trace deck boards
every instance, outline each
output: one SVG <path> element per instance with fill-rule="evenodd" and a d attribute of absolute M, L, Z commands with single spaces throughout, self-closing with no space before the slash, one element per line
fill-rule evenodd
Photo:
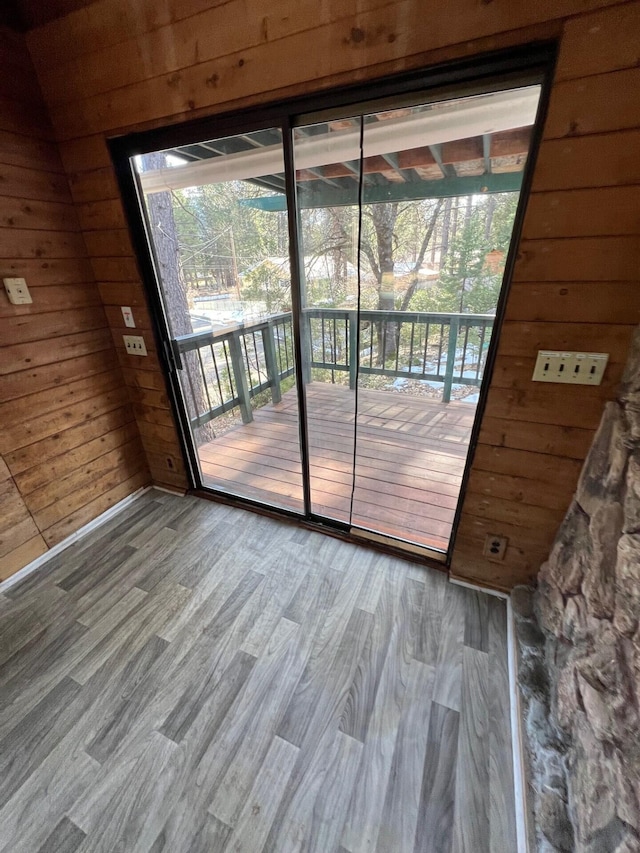
<path fill-rule="evenodd" d="M 283 522 L 192 497 L 181 498 L 151 491 L 119 515 L 0 596 L 0 853 L 47 851 L 175 853 L 282 853 L 286 851 L 408 853 L 498 852 L 516 850 L 509 722 L 505 605 L 502 600 L 448 584 L 444 574 Z M 156 564 L 165 567 L 159 583 L 136 586 Z M 102 552 L 114 562 L 112 576 L 94 558 Z M 97 621 L 86 616 L 105 597 L 108 603 Z"/>
<path fill-rule="evenodd" d="M 448 546 L 475 410 L 473 405 L 460 402 L 445 404 L 394 392 L 360 389 L 358 395 L 356 466 L 353 518 L 354 525 L 443 550 Z M 199 448 L 203 480 L 209 486 L 302 513 L 303 505 L 298 429 L 298 408 L 294 390 L 284 394 L 281 403 L 257 409 L 251 424 L 239 426 Z M 315 513 L 349 523 L 353 479 L 355 394 L 344 386 L 312 382 L 307 387 L 312 509 Z"/>

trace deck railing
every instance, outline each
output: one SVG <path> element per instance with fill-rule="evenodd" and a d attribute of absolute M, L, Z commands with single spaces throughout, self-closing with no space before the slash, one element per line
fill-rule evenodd
<path fill-rule="evenodd" d="M 336 373 L 348 372 L 350 388 L 354 388 L 358 375 L 378 375 L 398 379 L 419 380 L 443 385 L 443 402 L 450 402 L 453 385 L 479 385 L 482 379 L 494 319 L 492 315 L 365 310 L 360 312 L 360 325 L 358 330 L 358 312 L 354 310 L 311 308 L 303 310 L 302 335 L 303 362 L 301 366 L 304 382 L 312 381 L 313 371 L 329 371 L 334 381 Z M 273 403 L 281 400 L 281 381 L 294 374 L 292 317 L 290 312 L 273 316 L 266 320 L 242 325 L 222 332 L 208 331 L 182 336 L 176 340 L 177 355 L 184 368 L 187 402 L 193 426 L 201 426 L 238 406 L 244 423 L 252 421 L 251 399 L 270 388 Z"/>

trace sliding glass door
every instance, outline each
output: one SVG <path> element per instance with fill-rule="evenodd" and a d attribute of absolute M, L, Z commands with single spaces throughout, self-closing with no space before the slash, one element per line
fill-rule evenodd
<path fill-rule="evenodd" d="M 157 277 L 171 337 L 171 347 L 203 487 L 303 514 L 304 510 L 298 403 L 294 388 L 296 368 L 292 319 L 292 291 L 282 137 L 280 128 L 268 128 L 144 155 L 136 159 Z"/>
<path fill-rule="evenodd" d="M 269 126 L 253 126 L 249 114 L 230 135 L 198 136 L 132 158 L 167 338 L 168 353 L 199 487 L 272 507 L 395 544 L 443 555 L 449 546 L 502 288 L 503 278 L 540 92 L 540 85 L 515 85 L 446 98 L 422 92 L 297 115 L 285 113 Z"/>

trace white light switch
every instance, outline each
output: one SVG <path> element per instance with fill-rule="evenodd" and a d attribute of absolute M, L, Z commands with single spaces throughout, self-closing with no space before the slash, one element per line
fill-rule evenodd
<path fill-rule="evenodd" d="M 593 385 L 600 385 L 609 357 L 608 353 L 597 353 L 550 351 L 539 351 L 532 379 L 534 381 L 570 384 Z"/>
<path fill-rule="evenodd" d="M 121 309 L 122 314 L 125 327 L 135 328 L 135 323 L 131 307 L 122 306 Z"/>
<path fill-rule="evenodd" d="M 147 351 L 144 339 L 142 336 L 133 336 L 123 335 L 123 341 L 124 341 L 127 353 L 131 355 L 143 356 L 147 356 Z"/>
<path fill-rule="evenodd" d="M 15 305 L 26 304 L 31 304 L 33 300 L 30 294 L 24 278 L 3 278 L 3 282 L 10 302 Z"/>

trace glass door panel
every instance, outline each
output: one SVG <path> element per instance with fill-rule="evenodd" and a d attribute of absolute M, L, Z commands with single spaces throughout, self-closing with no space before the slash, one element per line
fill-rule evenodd
<path fill-rule="evenodd" d="M 301 333 L 304 357 L 303 376 L 305 387 L 309 456 L 311 509 L 314 514 L 350 524 L 353 481 L 355 418 L 355 346 L 358 317 L 358 291 L 357 268 L 358 246 L 359 134 L 352 129 L 359 126 L 359 118 L 296 127 L 294 131 L 294 154 L 300 229 L 299 237 L 301 264 Z"/>
<path fill-rule="evenodd" d="M 447 550 L 456 510 L 489 347 L 540 88 L 531 86 L 438 102 L 405 101 L 392 109 L 348 113 L 307 124 L 301 121 L 293 133 L 303 275 L 302 310 L 303 374 L 307 403 L 312 511 L 383 537 L 442 552 Z"/>
<path fill-rule="evenodd" d="M 298 409 L 295 376 L 287 207 L 281 130 L 274 128 L 195 143 L 134 158 L 145 203 L 149 235 L 184 402 L 203 486 L 300 513 L 304 512 Z"/>
<path fill-rule="evenodd" d="M 361 255 L 362 260 L 353 509 L 352 526 L 442 552 L 447 550 L 461 487 L 502 281 L 540 89 L 536 86 L 366 114 L 363 133 L 364 173 Z"/>

